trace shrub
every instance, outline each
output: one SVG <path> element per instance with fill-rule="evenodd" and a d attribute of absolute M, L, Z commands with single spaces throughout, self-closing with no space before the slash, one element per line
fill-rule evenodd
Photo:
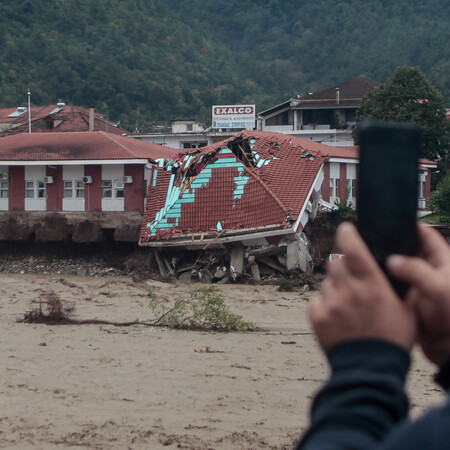
<path fill-rule="evenodd" d="M 156 298 L 153 294 L 150 303 L 150 307 L 154 315 L 159 317 L 156 321 L 158 325 L 179 329 L 197 329 L 221 331 L 256 331 L 259 329 L 251 322 L 244 321 L 242 317 L 231 312 L 218 292 L 218 287 L 211 285 L 202 285 L 191 289 L 189 299 L 176 299 L 173 307 L 167 311 L 161 303 Z"/>
<path fill-rule="evenodd" d="M 63 301 L 56 292 L 51 291 L 49 292 L 44 292 L 40 295 L 40 299 L 31 303 L 38 303 L 38 306 L 26 312 L 22 318 L 17 320 L 18 322 L 31 323 L 56 324 L 72 322 L 70 317 L 75 308 L 74 303 Z"/>
<path fill-rule="evenodd" d="M 440 219 L 441 222 L 445 222 L 449 221 L 450 215 L 450 173 L 448 173 L 441 181 L 438 185 L 436 191 L 431 199 L 431 204 L 433 209 L 441 216 Z"/>

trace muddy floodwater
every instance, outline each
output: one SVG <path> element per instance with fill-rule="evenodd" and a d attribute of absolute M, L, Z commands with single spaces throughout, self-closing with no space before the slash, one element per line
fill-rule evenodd
<path fill-rule="evenodd" d="M 138 282 L 127 276 L 107 276 L 97 277 L 55 274 L 0 273 L 0 447 L 22 449 L 51 448 L 104 449 L 156 449 L 160 448 L 217 449 L 288 449 L 308 423 L 308 412 L 312 397 L 327 376 L 328 368 L 308 324 L 308 304 L 317 292 L 278 292 L 275 286 L 223 285 L 218 288 L 231 310 L 264 329 L 253 333 L 227 333 L 171 330 L 164 328 L 138 326 L 120 327 L 105 325 L 56 325 L 26 324 L 16 322 L 30 307 L 30 302 L 50 292 L 75 305 L 74 316 L 79 319 L 100 319 L 114 321 L 144 320 L 152 316 L 148 305 L 150 292 L 166 305 L 187 294 L 192 285 L 178 283 L 164 283 L 148 279 Z M 416 351 L 408 387 L 411 394 L 412 414 L 416 415 L 444 398 L 432 379 L 434 369 Z"/>

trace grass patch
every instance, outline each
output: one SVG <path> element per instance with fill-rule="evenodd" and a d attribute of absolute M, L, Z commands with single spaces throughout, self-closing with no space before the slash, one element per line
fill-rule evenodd
<path fill-rule="evenodd" d="M 433 214 L 420 218 L 420 222 L 434 224 L 441 224 L 450 223 L 450 217 L 444 216 L 440 214 L 434 213 Z"/>

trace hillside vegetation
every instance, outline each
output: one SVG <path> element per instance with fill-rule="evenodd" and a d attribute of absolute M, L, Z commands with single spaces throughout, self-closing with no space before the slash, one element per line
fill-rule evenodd
<path fill-rule="evenodd" d="M 321 89 L 362 73 L 382 83 L 401 65 L 419 66 L 433 85 L 443 93 L 445 103 L 450 106 L 450 31 L 448 26 L 450 3 L 439 0 L 373 0 L 369 2 L 362 0 L 257 0 L 111 0 L 18 0 L 3 3 L 0 18 L 0 107 L 25 105 L 27 88 L 31 87 L 33 104 L 54 104 L 58 99 L 85 107 L 93 104 L 112 120 L 120 120 L 122 126 L 143 131 L 150 129 L 152 122 L 184 118 L 209 120 L 211 104 L 256 103 L 258 111 L 281 102 L 291 96 Z"/>

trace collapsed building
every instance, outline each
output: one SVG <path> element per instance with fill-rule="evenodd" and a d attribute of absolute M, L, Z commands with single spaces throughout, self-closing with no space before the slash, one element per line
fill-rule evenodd
<path fill-rule="evenodd" d="M 311 260 L 308 249 L 308 242 L 303 231 L 306 223 L 316 215 L 321 195 L 321 188 L 324 177 L 324 165 L 330 148 L 319 143 L 286 135 L 255 131 L 243 131 L 224 141 L 209 146 L 190 150 L 169 159 L 159 159 L 150 172 L 148 194 L 139 241 L 139 246 L 154 247 L 161 274 L 204 271 L 198 275 L 211 279 L 224 277 L 226 273 L 233 278 L 247 275 L 259 280 L 261 270 L 269 269 L 273 271 L 300 270 L 307 273 L 312 271 Z M 193 254 L 202 256 L 186 264 L 180 261 L 180 255 Z"/>

